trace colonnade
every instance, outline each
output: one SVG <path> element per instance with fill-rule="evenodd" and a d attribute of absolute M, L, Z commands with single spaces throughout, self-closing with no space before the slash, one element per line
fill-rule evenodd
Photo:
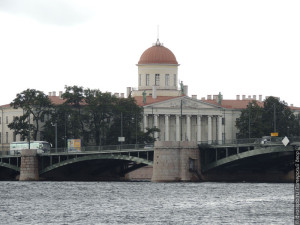
<path fill-rule="evenodd" d="M 214 141 L 217 141 L 218 143 L 222 143 L 222 115 L 197 115 L 185 114 L 187 115 L 182 115 L 182 117 L 185 117 L 186 136 L 183 140 L 192 141 L 192 130 L 191 117 L 196 116 L 196 124 L 197 126 L 196 131 L 197 135 L 196 136 L 196 140 L 198 143 L 202 142 L 206 142 L 210 144 Z M 149 127 L 149 117 L 153 117 L 153 127 L 159 128 L 159 117 L 164 117 L 164 126 L 165 136 L 164 141 L 181 141 L 182 137 L 182 126 L 181 121 L 181 115 L 177 114 L 173 115 L 167 114 L 144 114 L 144 131 L 146 131 L 146 128 Z M 170 117 L 175 115 L 175 128 L 176 130 L 175 135 L 175 140 L 170 140 Z M 216 131 L 215 140 L 213 140 L 213 121 L 212 123 L 213 118 L 216 118 Z M 202 117 L 207 117 L 207 131 L 203 131 L 202 126 L 204 126 L 202 119 Z M 202 132 L 207 132 L 207 140 L 202 140 Z M 154 138 L 158 139 L 158 132 L 154 132 Z"/>

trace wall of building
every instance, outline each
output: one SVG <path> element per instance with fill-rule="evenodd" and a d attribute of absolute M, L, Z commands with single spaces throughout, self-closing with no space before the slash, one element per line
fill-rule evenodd
<path fill-rule="evenodd" d="M 163 65 L 156 64 L 152 65 L 139 65 L 138 68 L 138 76 L 142 75 L 141 76 L 141 86 L 139 83 L 138 89 L 141 90 L 152 89 L 152 86 L 155 86 L 155 74 L 160 74 L 160 82 L 158 86 L 157 85 L 157 90 L 162 89 L 164 89 L 177 90 L 178 86 L 178 66 L 176 65 Z M 167 87 L 165 84 L 165 75 L 169 73 L 169 84 Z M 147 87 L 146 84 L 146 74 L 149 74 L 149 84 Z M 174 81 L 174 73 L 176 75 L 175 84 Z"/>
<path fill-rule="evenodd" d="M 13 130 L 10 130 L 8 126 L 9 123 L 13 122 L 14 117 L 23 115 L 23 110 L 21 109 L 15 109 L 9 106 L 5 106 L 7 107 L 2 107 L 0 110 L 0 118 L 1 116 L 0 123 L 0 133 L 1 131 L 0 140 L 0 145 L 1 149 L 5 150 L 8 148 L 10 143 L 14 141 L 20 141 L 20 135 L 14 135 L 14 134 Z"/>

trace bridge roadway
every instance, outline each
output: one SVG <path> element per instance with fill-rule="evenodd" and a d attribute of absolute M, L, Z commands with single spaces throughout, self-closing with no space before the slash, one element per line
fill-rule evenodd
<path fill-rule="evenodd" d="M 235 140 L 234 143 L 214 144 L 199 144 L 200 156 L 201 173 L 205 173 L 216 170 L 229 169 L 233 170 L 247 167 L 254 168 L 268 166 L 276 166 L 288 171 L 293 168 L 294 154 L 295 149 L 300 150 L 300 142 L 297 140 L 286 146 L 279 142 L 274 142 L 263 144 L 256 140 L 255 141 L 247 139 L 247 141 L 241 140 Z M 88 167 L 95 167 L 92 169 L 99 171 L 114 166 L 118 167 L 118 173 L 122 175 L 147 165 L 153 166 L 154 149 L 153 146 L 137 145 L 113 145 L 109 146 L 94 146 L 82 148 L 82 151 L 67 151 L 64 149 L 53 149 L 49 152 L 38 154 L 39 166 L 39 175 L 41 176 L 58 171 L 69 166 L 75 167 L 80 164 L 83 171 Z M 16 154 L 11 155 L 10 152 L 0 152 L 0 166 L 14 171 L 20 173 L 21 156 Z M 93 165 L 93 162 L 97 162 L 97 164 Z M 1 169 L 0 176 L 1 178 Z"/>
<path fill-rule="evenodd" d="M 248 143 L 244 143 L 240 142 L 219 145 L 215 144 L 209 145 L 199 145 L 201 162 L 201 171 L 204 173 L 216 169 L 240 168 L 249 165 L 253 168 L 253 165 L 258 166 L 259 163 L 265 166 L 272 163 L 285 168 L 287 171 L 293 166 L 294 156 L 294 150 L 300 150 L 300 142 L 293 142 L 286 146 L 280 141 L 263 144 L 257 141 L 252 142 L 248 141 Z"/>
<path fill-rule="evenodd" d="M 65 149 L 51 149 L 50 152 L 40 153 L 38 154 L 39 168 L 39 175 L 42 176 L 47 173 L 59 168 L 65 167 L 69 165 L 74 165 L 79 163 L 96 161 L 104 163 L 104 161 L 110 160 L 110 163 L 116 165 L 117 163 L 111 163 L 118 161 L 118 163 L 122 165 L 122 169 L 121 173 L 124 174 L 144 166 L 148 165 L 153 166 L 153 158 L 154 150 L 152 145 L 111 145 L 109 146 L 97 146 L 83 147 L 81 151 L 75 150 L 69 151 Z M 21 164 L 21 154 L 16 154 L 8 151 L 6 152 L 0 152 L 0 167 L 7 168 L 19 173 Z M 106 166 L 108 167 L 108 163 Z"/>

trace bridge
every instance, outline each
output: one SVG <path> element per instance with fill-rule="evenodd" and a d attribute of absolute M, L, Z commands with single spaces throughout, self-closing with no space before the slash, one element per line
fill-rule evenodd
<path fill-rule="evenodd" d="M 110 172 L 110 176 L 113 173 L 118 176 L 123 176 L 127 173 L 147 165 L 153 166 L 153 156 L 154 150 L 152 145 L 136 144 L 132 145 L 121 145 L 95 146 L 83 147 L 81 151 L 75 150 L 68 151 L 67 149 L 52 149 L 48 152 L 38 154 L 38 164 L 39 176 L 47 178 L 52 177 L 56 177 L 56 172 L 63 173 L 68 177 L 71 178 L 72 171 L 78 170 L 87 172 L 89 169 L 89 173 L 100 174 L 109 171 L 115 170 L 114 172 Z M 10 170 L 11 174 L 15 175 L 20 172 L 21 162 L 21 155 L 13 152 L 5 151 L 7 152 L 2 151 L 0 154 L 0 166 Z M 65 179 L 62 176 L 61 179 Z"/>
<path fill-rule="evenodd" d="M 216 180 L 215 177 L 230 176 L 246 170 L 246 173 L 260 174 L 265 171 L 276 170 L 285 173 L 291 172 L 294 168 L 294 154 L 295 150 L 300 150 L 300 138 L 294 139 L 286 146 L 281 142 L 283 138 L 279 138 L 267 143 L 261 143 L 261 139 L 254 139 L 236 140 L 224 143 L 201 143 L 197 145 L 193 142 L 161 142 L 155 148 L 155 152 L 153 145 L 123 145 L 95 146 L 83 147 L 81 151 L 62 149 L 52 149 L 48 152 L 38 154 L 36 157 L 38 161 L 38 174 L 41 180 L 103 180 L 114 179 L 116 180 L 124 178 L 127 173 L 148 165 L 153 167 L 155 170 L 156 181 L 168 181 L 181 179 L 185 180 L 189 180 L 194 176 L 188 173 L 196 173 L 199 180 Z M 12 154 L 12 152 L 0 151 L 0 179 L 6 179 L 18 176 L 20 172 L 22 158 L 20 154 Z M 154 152 L 157 153 L 154 160 Z M 184 173 L 184 179 L 182 177 Z"/>
<path fill-rule="evenodd" d="M 227 175 L 231 173 L 237 174 L 237 172 L 242 171 L 246 174 L 258 172 L 258 174 L 267 171 L 279 171 L 283 173 L 288 173 L 294 169 L 294 155 L 295 150 L 300 150 L 300 145 L 299 138 L 293 138 L 286 147 L 282 142 L 282 138 L 276 138 L 272 141 L 267 143 L 262 143 L 260 139 L 255 139 L 235 140 L 230 143 L 223 143 L 222 145 L 214 144 L 210 145 L 204 144 L 199 144 L 201 164 L 201 172 L 204 174 L 220 174 L 227 170 Z"/>

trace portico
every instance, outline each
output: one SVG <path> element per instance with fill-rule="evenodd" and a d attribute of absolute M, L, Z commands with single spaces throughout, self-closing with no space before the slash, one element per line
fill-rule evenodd
<path fill-rule="evenodd" d="M 210 143 L 214 142 L 221 143 L 225 126 L 222 123 L 223 114 L 223 109 L 219 107 L 213 106 L 199 100 L 195 100 L 185 96 L 184 96 L 170 100 L 152 104 L 144 107 L 144 115 L 143 126 L 144 130 L 155 127 L 160 129 L 160 132 L 155 132 L 154 136 L 157 140 L 164 141 L 196 141 L 199 143 Z M 172 105 L 172 108 L 167 106 Z"/>

